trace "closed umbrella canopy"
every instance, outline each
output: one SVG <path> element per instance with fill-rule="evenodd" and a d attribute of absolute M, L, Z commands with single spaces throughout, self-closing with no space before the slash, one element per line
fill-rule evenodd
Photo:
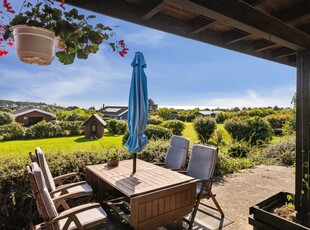
<path fill-rule="evenodd" d="M 133 174 L 136 170 L 136 153 L 141 151 L 145 147 L 147 143 L 147 138 L 144 134 L 148 120 L 148 103 L 147 82 L 147 78 L 144 72 L 144 68 L 146 68 L 146 64 L 142 52 L 136 52 L 135 57 L 131 65 L 133 67 L 133 71 L 129 96 L 128 113 L 128 129 L 130 135 L 125 145 L 126 145 L 130 152 L 134 152 L 134 157 Z"/>

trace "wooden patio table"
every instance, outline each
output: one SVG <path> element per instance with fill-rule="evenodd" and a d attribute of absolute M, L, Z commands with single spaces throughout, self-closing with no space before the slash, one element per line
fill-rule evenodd
<path fill-rule="evenodd" d="M 136 229 L 151 229 L 166 225 L 176 220 L 177 222 L 177 229 L 182 229 L 182 217 L 191 212 L 194 206 L 196 197 L 196 183 L 194 178 L 155 165 L 141 160 L 137 159 L 137 170 L 135 174 L 132 174 L 133 160 L 121 160 L 118 167 L 108 167 L 107 164 L 92 165 L 86 167 L 86 180 L 93 188 L 95 192 L 101 189 L 106 183 L 119 191 L 129 198 L 130 217 L 129 222 Z"/>

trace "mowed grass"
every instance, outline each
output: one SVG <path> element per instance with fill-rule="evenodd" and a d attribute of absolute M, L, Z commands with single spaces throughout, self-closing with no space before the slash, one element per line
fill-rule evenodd
<path fill-rule="evenodd" d="M 53 153 L 68 153 L 78 151 L 94 151 L 98 152 L 102 151 L 106 148 L 111 146 L 120 147 L 122 146 L 122 139 L 123 135 L 110 135 L 107 131 L 102 138 L 98 140 L 93 140 L 85 139 L 84 136 L 74 136 L 68 137 L 50 138 L 29 140 L 25 140 L 3 141 L 0 142 L 0 156 L 18 156 L 22 155 L 26 156 L 29 152 L 33 152 L 35 148 L 39 146 L 44 152 Z M 191 144 L 199 143 L 197 135 L 191 122 L 185 122 L 186 127 L 182 134 L 190 140 Z M 222 124 L 217 124 L 217 127 L 224 130 L 224 142 L 230 141 L 230 137 L 224 128 Z"/>
<path fill-rule="evenodd" d="M 0 143 L 0 157 L 8 155 L 12 156 L 25 155 L 29 153 L 29 152 L 33 152 L 36 147 L 40 147 L 44 152 L 55 153 L 61 152 L 66 153 L 77 151 L 103 151 L 107 147 L 113 146 L 120 147 L 122 144 L 122 139 L 123 135 L 111 135 L 105 134 L 105 136 L 98 140 L 93 140 L 85 139 L 84 136 L 75 136 L 67 137 L 51 138 L 28 140 L 2 141 Z"/>

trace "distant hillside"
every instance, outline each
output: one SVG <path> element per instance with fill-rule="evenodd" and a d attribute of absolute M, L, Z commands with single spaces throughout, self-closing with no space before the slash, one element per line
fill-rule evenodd
<path fill-rule="evenodd" d="M 9 108 L 7 109 L 13 110 L 17 110 L 28 107 L 37 108 L 43 109 L 47 111 L 54 112 L 60 110 L 64 110 L 65 108 L 60 106 L 54 105 L 49 105 L 45 103 L 41 102 L 27 102 L 6 100 L 1 100 L 0 98 L 0 107 Z"/>

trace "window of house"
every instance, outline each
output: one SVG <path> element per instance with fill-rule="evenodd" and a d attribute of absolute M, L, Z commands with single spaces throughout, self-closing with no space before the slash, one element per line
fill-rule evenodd
<path fill-rule="evenodd" d="M 96 125 L 91 125 L 91 130 L 92 132 L 96 132 Z"/>

